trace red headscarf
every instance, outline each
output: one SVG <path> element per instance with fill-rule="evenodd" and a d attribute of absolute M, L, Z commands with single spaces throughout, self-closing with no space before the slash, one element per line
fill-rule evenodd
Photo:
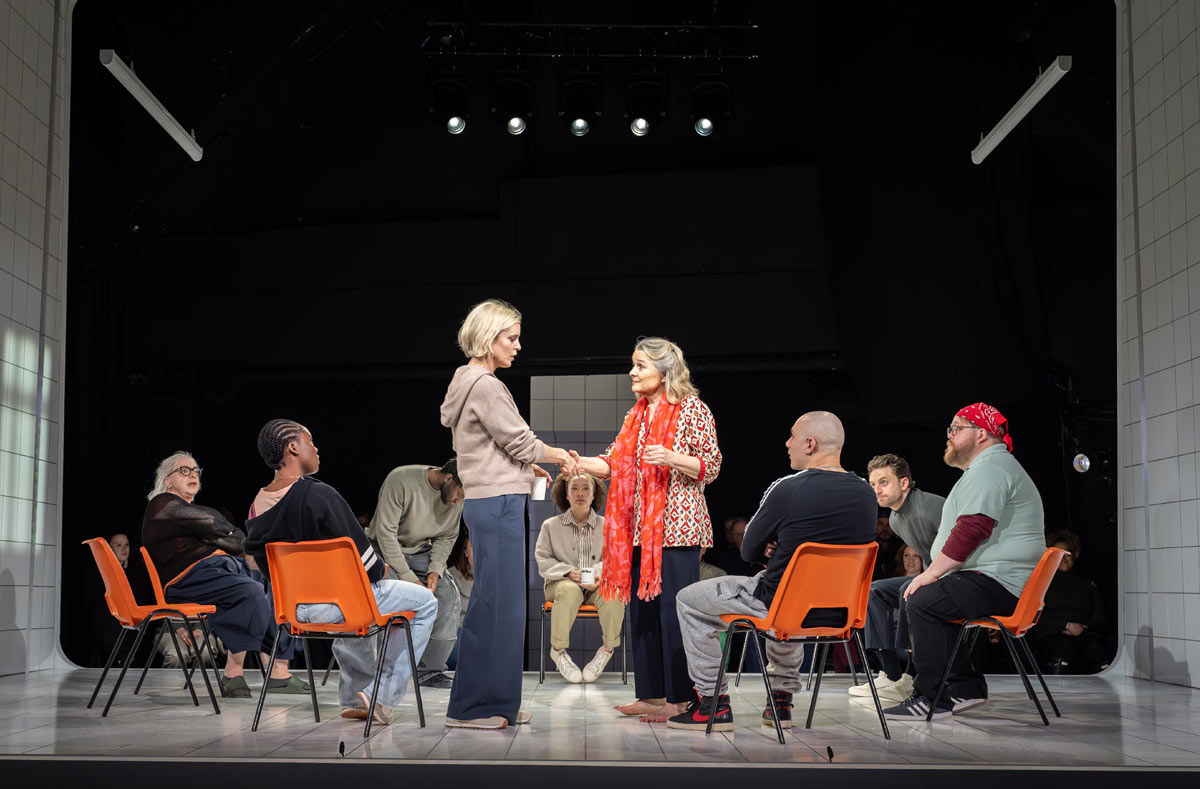
<path fill-rule="evenodd" d="M 1011 454 L 1013 450 L 1013 443 L 1009 432 L 1008 421 L 997 409 L 983 402 L 966 406 L 957 412 L 956 416 L 968 421 L 992 435 L 1002 440 Z"/>

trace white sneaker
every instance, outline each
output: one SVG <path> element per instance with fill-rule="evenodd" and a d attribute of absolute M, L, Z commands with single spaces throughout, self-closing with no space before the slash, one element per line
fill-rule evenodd
<path fill-rule="evenodd" d="M 975 708 L 983 705 L 987 703 L 987 698 L 969 698 L 951 697 L 953 714 L 958 714 Z"/>
<path fill-rule="evenodd" d="M 902 702 L 911 696 L 913 692 L 913 678 L 907 674 L 902 674 L 898 680 L 892 681 L 881 670 L 875 679 L 875 687 L 881 701 L 887 701 Z M 852 696 L 871 698 L 870 686 L 865 683 L 848 688 L 848 694 Z"/>
<path fill-rule="evenodd" d="M 595 682 L 613 656 L 613 652 L 606 650 L 602 645 L 591 661 L 588 662 L 582 670 L 582 682 L 589 683 Z"/>
<path fill-rule="evenodd" d="M 563 678 L 573 684 L 581 682 L 582 678 L 582 673 L 565 650 L 557 650 L 552 648 L 550 651 L 551 660 L 554 662 Z"/>

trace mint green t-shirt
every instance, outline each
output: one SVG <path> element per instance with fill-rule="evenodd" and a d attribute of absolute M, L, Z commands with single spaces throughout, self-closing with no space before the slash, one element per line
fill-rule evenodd
<path fill-rule="evenodd" d="M 936 558 L 947 541 L 959 516 L 981 514 L 997 521 L 992 534 L 971 553 L 958 569 L 978 571 L 996 580 L 1015 596 L 1019 595 L 1045 549 L 1044 516 L 1040 494 L 1029 476 L 1003 444 L 996 444 L 979 453 L 954 486 L 946 499 L 938 532 L 932 547 L 932 553 Z"/>

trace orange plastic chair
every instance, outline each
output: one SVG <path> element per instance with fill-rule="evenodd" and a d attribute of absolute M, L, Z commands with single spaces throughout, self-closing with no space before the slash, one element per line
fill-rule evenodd
<path fill-rule="evenodd" d="M 720 618 L 728 624 L 717 681 L 718 689 L 724 685 L 725 671 L 734 634 L 740 630 L 752 635 L 761 666 L 767 665 L 760 637 L 777 643 L 795 642 L 816 644 L 815 665 L 824 666 L 830 644 L 852 642 L 857 649 L 863 665 L 867 666 L 866 655 L 859 632 L 865 625 L 872 573 L 878 547 L 876 542 L 861 545 L 837 545 L 817 543 L 802 543 L 795 551 L 781 579 L 766 616 L 761 618 L 740 614 L 722 614 Z M 841 627 L 804 626 L 803 622 L 811 610 L 824 608 L 847 609 L 847 620 Z M 885 739 L 891 738 L 871 673 L 866 671 L 867 677 Z M 823 674 L 817 673 L 805 727 L 810 729 Z M 786 739 L 772 703 L 768 703 L 780 743 L 785 745 Z M 768 671 L 762 673 L 769 700 L 773 698 Z M 710 716 L 706 733 L 711 734 L 714 716 Z"/>
<path fill-rule="evenodd" d="M 412 611 L 381 613 L 355 544 L 348 536 L 333 539 L 292 543 L 276 542 L 265 545 L 278 630 L 267 668 L 268 677 L 273 667 L 283 629 L 307 643 L 309 638 L 328 639 L 381 637 L 372 695 L 367 714 L 364 736 L 369 738 L 383 665 L 392 625 L 403 628 L 406 636 L 420 726 L 426 726 L 411 632 Z M 295 616 L 297 606 L 305 604 L 336 604 L 345 620 L 339 623 L 314 623 L 298 621 Z M 319 712 L 311 661 L 306 661 L 315 722 L 320 722 Z M 267 682 L 263 683 L 252 728 L 256 732 L 264 704 Z"/>
<path fill-rule="evenodd" d="M 146 547 L 142 546 L 140 550 L 155 597 L 156 604 L 161 607 L 168 606 L 161 580 L 151 556 Z M 211 665 L 222 697 L 227 696 L 222 677 L 216 665 L 211 633 L 207 623 L 207 616 L 199 617 L 205 639 L 205 644 L 213 661 Z M 149 663 L 148 661 L 140 676 L 134 691 L 134 696 L 138 694 L 148 672 Z M 151 654 L 157 654 L 164 630 L 160 629 L 155 638 L 155 642 Z M 188 668 L 188 674 L 194 674 L 195 668 L 194 664 Z M 195 656 L 200 659 L 200 652 Z"/>
<path fill-rule="evenodd" d="M 104 669 L 87 705 L 88 709 L 92 708 L 102 685 L 128 632 L 137 632 L 129 654 L 134 656 L 151 622 L 166 620 L 167 626 L 178 653 L 183 654 L 172 624 L 181 621 L 187 629 L 196 655 L 200 658 L 201 652 L 191 632 L 193 622 L 202 623 L 205 616 L 215 612 L 215 606 L 188 604 L 166 604 L 160 600 L 156 605 L 137 605 L 127 577 L 106 539 L 97 537 L 82 542 L 89 547 L 105 585 L 105 598 L 110 611 L 123 628 L 106 662 Z M 102 713 L 102 717 L 106 717 L 129 666 L 128 658 L 124 663 Z M 199 664 L 215 713 L 221 713 L 201 658 Z M 182 665 L 186 686 L 196 707 L 200 705 L 187 667 Z"/>
<path fill-rule="evenodd" d="M 540 643 L 541 647 L 540 652 L 539 685 L 544 682 L 546 673 L 545 658 L 547 650 L 546 633 L 546 621 L 552 612 L 554 605 L 553 601 L 548 601 L 543 604 L 540 614 Z M 624 684 L 628 684 L 627 657 L 628 627 L 627 613 L 622 623 L 622 680 Z M 595 605 L 582 604 L 577 614 L 577 619 L 599 619 L 598 609 Z"/>
<path fill-rule="evenodd" d="M 1025 584 L 1012 615 L 1005 616 L 988 616 L 952 622 L 962 626 L 939 685 L 936 698 L 941 698 L 957 653 L 964 641 L 968 632 L 974 630 L 976 636 L 980 629 L 996 630 L 1000 633 L 1013 663 L 1017 668 L 1030 699 L 1034 701 L 1045 726 L 1050 725 L 1040 701 L 1035 693 L 1014 643 L 1020 643 L 1027 659 L 1034 669 L 1044 692 L 1057 718 L 1061 715 L 1028 644 L 1024 637 L 1036 623 L 1044 606 L 1044 597 L 1066 551 L 1048 546 Z M 932 704 L 926 721 L 931 720 L 933 709 Z"/>

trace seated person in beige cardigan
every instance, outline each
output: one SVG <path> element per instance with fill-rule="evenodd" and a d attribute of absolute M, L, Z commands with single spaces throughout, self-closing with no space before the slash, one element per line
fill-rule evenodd
<path fill-rule="evenodd" d="M 554 603 L 551 615 L 550 656 L 564 678 L 570 683 L 595 682 L 611 658 L 614 648 L 619 646 L 625 606 L 619 602 L 600 599 L 598 592 L 602 569 L 604 484 L 592 475 L 583 473 L 569 478 L 559 474 L 553 485 L 550 496 L 562 513 L 544 521 L 534 550 L 540 576 L 545 580 L 546 599 Z M 582 604 L 597 606 L 604 643 L 581 671 L 567 653 L 571 628 Z"/>

